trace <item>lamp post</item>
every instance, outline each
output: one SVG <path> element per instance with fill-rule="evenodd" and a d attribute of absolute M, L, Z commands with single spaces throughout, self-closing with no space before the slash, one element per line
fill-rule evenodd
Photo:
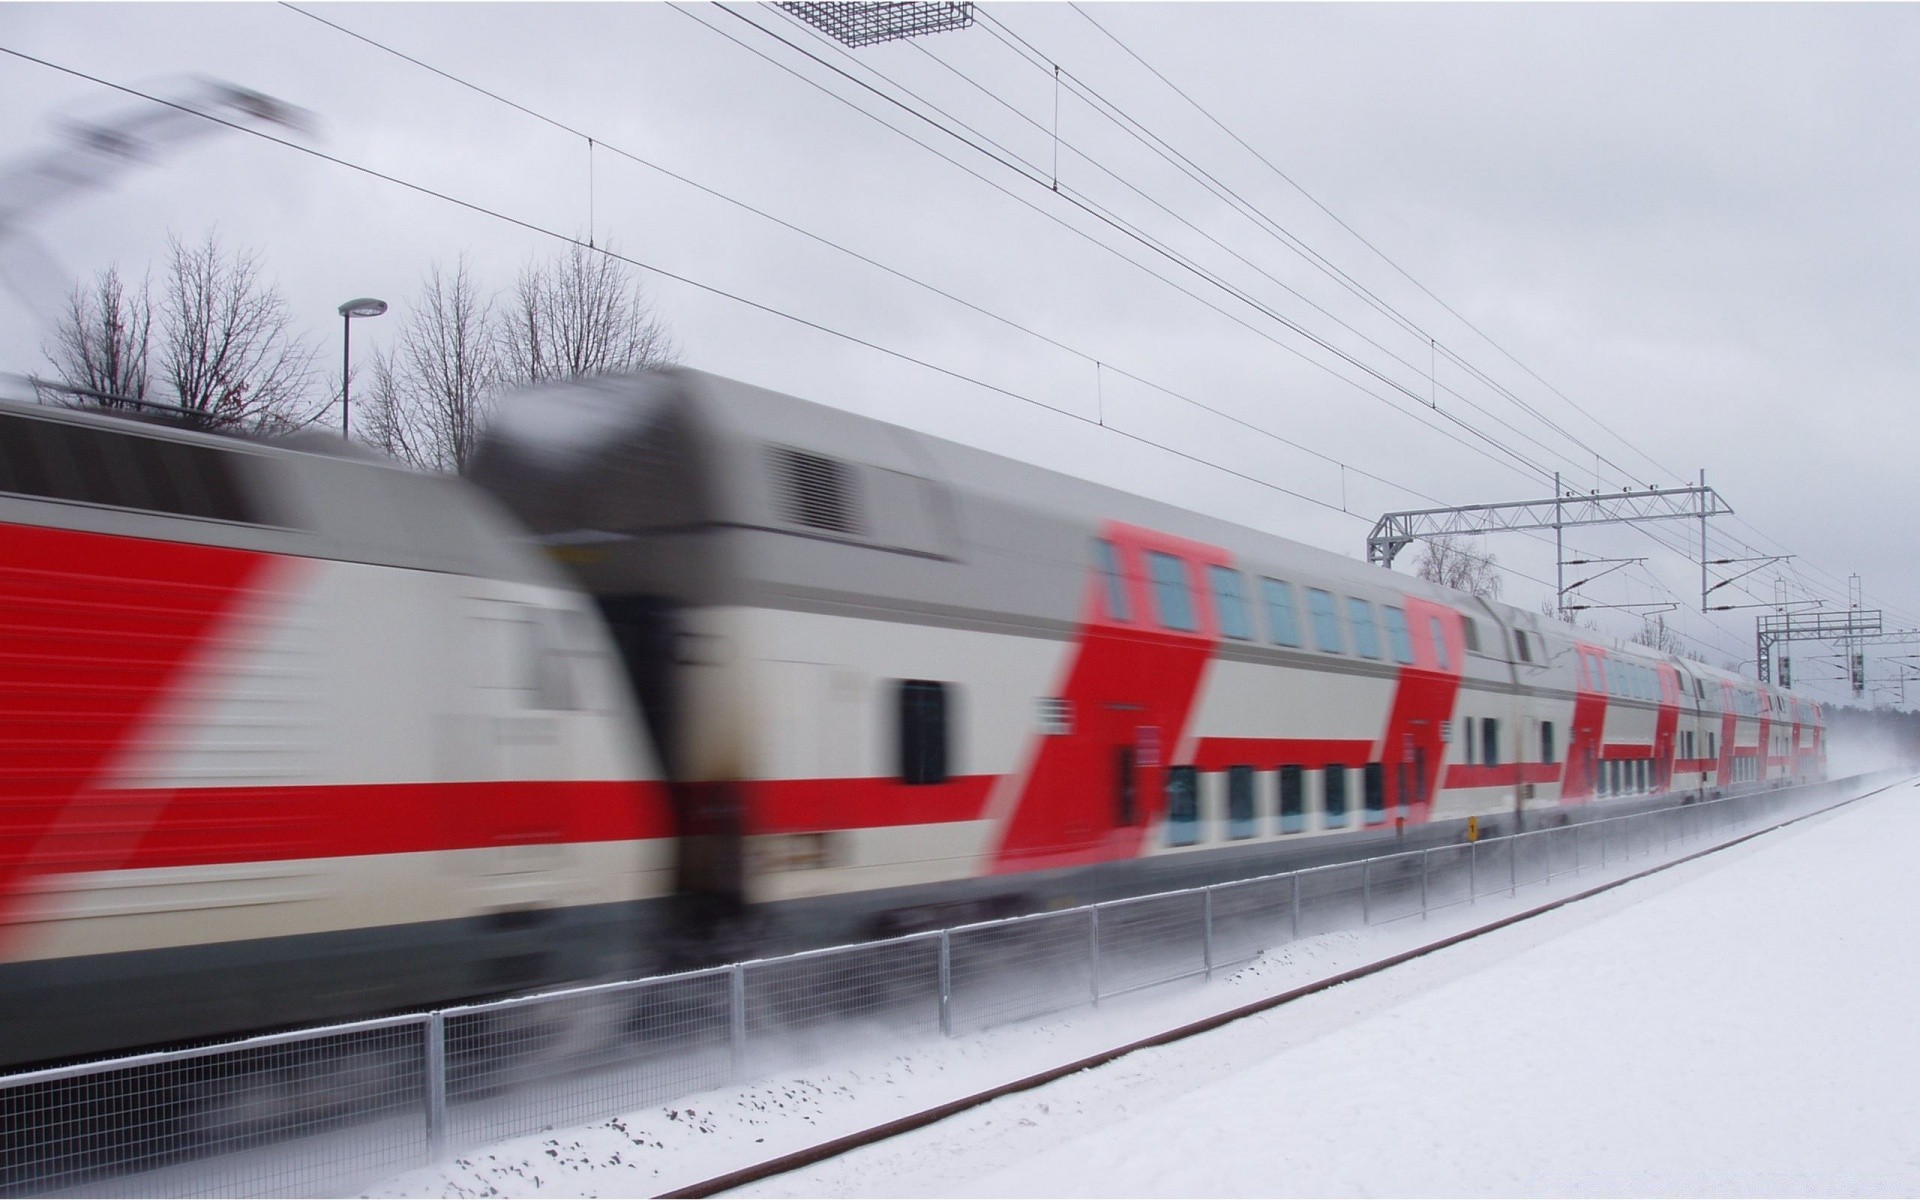
<path fill-rule="evenodd" d="M 388 303 L 379 299 L 364 297 L 345 302 L 337 308 L 343 319 L 343 361 L 342 394 L 343 405 L 342 426 L 343 438 L 348 437 L 350 432 L 350 340 L 352 319 L 382 316 L 388 309 Z"/>

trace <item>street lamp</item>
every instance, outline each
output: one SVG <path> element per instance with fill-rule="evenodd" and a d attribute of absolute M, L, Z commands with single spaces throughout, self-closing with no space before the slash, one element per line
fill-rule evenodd
<path fill-rule="evenodd" d="M 342 423 L 343 439 L 349 435 L 350 396 L 350 339 L 352 319 L 376 317 L 388 312 L 388 304 L 383 300 L 364 297 L 351 300 L 340 305 L 337 310 L 343 319 L 343 363 L 342 394 L 343 406 Z"/>

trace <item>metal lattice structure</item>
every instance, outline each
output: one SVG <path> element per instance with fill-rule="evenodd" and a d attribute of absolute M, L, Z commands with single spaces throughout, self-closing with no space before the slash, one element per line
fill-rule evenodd
<path fill-rule="evenodd" d="M 814 2 L 780 2 L 779 7 L 850 47 L 856 47 L 966 28 L 974 23 L 973 4 L 969 2 L 867 2 L 860 0 L 819 0 Z"/>
<path fill-rule="evenodd" d="M 1883 614 L 1880 610 L 1851 609 L 1844 613 L 1816 613 L 1801 615 L 1790 613 L 1760 616 L 1756 620 L 1756 669 L 1761 683 L 1772 683 L 1772 650 L 1775 645 L 1795 641 L 1856 641 L 1881 635 Z"/>
<path fill-rule="evenodd" d="M 1704 471 L 1697 486 L 1580 495 L 1563 491 L 1555 474 L 1556 496 L 1551 499 L 1388 512 L 1378 520 L 1368 538 L 1368 562 L 1389 568 L 1398 552 L 1417 539 L 1501 532 L 1551 529 L 1555 532 L 1557 569 L 1556 608 L 1563 615 L 1578 608 L 1635 606 L 1566 605 L 1568 592 L 1609 572 L 1603 571 L 1569 586 L 1565 581 L 1566 566 L 1611 562 L 1626 565 L 1639 560 L 1623 559 L 1566 560 L 1562 535 L 1566 527 L 1696 518 L 1701 524 L 1702 608 L 1710 591 L 1732 580 L 1710 587 L 1707 580 L 1706 523 L 1709 517 L 1733 513 L 1733 509 L 1705 482 Z"/>
<path fill-rule="evenodd" d="M 1676 519 L 1699 519 L 1732 513 L 1732 509 L 1711 487 L 1699 486 L 1582 495 L 1570 494 L 1542 500 L 1389 512 L 1377 522 L 1368 538 L 1368 562 L 1389 567 L 1397 553 L 1416 540 L 1427 537 L 1481 534 L 1489 532 L 1558 529 L 1579 526 Z"/>

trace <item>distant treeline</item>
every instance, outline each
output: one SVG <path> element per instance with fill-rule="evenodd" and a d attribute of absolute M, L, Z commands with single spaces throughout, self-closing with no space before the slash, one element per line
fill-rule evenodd
<path fill-rule="evenodd" d="M 1828 734 L 1830 743 L 1838 747 L 1870 747 L 1898 763 L 1920 764 L 1920 713 L 1886 709 L 1869 709 L 1835 705 L 1827 708 Z"/>

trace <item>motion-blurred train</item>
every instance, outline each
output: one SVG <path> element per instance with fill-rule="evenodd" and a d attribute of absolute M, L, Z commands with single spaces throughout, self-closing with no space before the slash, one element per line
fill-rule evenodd
<path fill-rule="evenodd" d="M 1468 817 L 1485 829 L 1820 777 L 1826 768 L 1821 707 L 1779 691 L 1309 548 L 876 421 L 690 370 L 555 385 L 508 398 L 465 480 L 421 476 L 315 435 L 271 445 L 47 406 L 0 406 L 0 1067 L 486 996 L 727 955 L 928 927 L 1462 837 Z"/>

